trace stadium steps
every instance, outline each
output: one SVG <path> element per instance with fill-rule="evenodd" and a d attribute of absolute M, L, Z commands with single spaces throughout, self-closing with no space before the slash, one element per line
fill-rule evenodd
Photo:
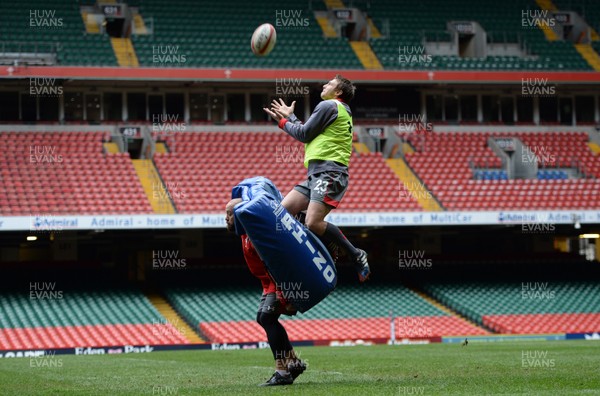
<path fill-rule="evenodd" d="M 403 153 L 407 154 L 411 154 L 415 152 L 414 148 L 413 147 L 410 143 L 405 142 L 402 147 L 403 151 Z"/>
<path fill-rule="evenodd" d="M 555 41 L 559 39 L 555 31 L 551 27 L 541 24 L 539 27 L 543 32 L 545 36 L 548 41 Z M 546 11 L 551 12 L 557 11 L 557 7 L 553 3 L 551 0 L 536 0 L 536 2 L 541 9 Z"/>
<path fill-rule="evenodd" d="M 600 145 L 599 145 L 596 143 L 592 142 L 588 142 L 588 145 L 592 151 L 592 152 L 596 154 L 600 154 Z"/>
<path fill-rule="evenodd" d="M 380 38 L 382 37 L 381 33 L 377 27 L 374 23 L 372 19 L 373 18 L 368 18 L 368 23 L 371 33 L 371 38 Z"/>
<path fill-rule="evenodd" d="M 156 153 L 164 154 L 169 152 L 168 151 L 168 150 L 165 144 L 166 143 L 161 142 L 157 142 L 156 145 Z"/>
<path fill-rule="evenodd" d="M 329 9 L 346 8 L 342 0 L 324 0 L 324 2 L 327 8 Z"/>
<path fill-rule="evenodd" d="M 133 18 L 133 23 L 134 21 L 133 28 L 133 33 L 136 34 L 148 34 L 148 30 L 145 24 L 143 17 L 139 14 L 135 14 Z"/>
<path fill-rule="evenodd" d="M 169 196 L 169 192 L 162 181 L 152 160 L 142 159 L 131 160 L 136 172 L 154 212 L 158 214 L 174 214 L 176 211 Z"/>
<path fill-rule="evenodd" d="M 575 48 L 579 53 L 595 71 L 600 71 L 600 57 L 596 51 L 592 47 L 590 44 L 575 44 Z"/>
<path fill-rule="evenodd" d="M 557 35 L 551 27 L 544 25 L 540 25 L 539 28 L 541 29 L 545 36 L 548 41 L 556 41 L 558 40 L 558 36 Z"/>
<path fill-rule="evenodd" d="M 370 151 L 367 146 L 363 143 L 360 143 L 356 142 L 352 144 L 356 152 L 360 154 L 365 154 L 370 153 Z"/>
<path fill-rule="evenodd" d="M 169 324 L 173 325 L 190 343 L 201 343 L 206 341 L 199 337 L 197 333 L 171 306 L 163 297 L 155 293 L 148 293 L 146 296 L 150 302 L 158 312 L 162 314 Z"/>
<path fill-rule="evenodd" d="M 89 13 L 84 11 L 82 11 L 81 15 L 85 26 L 86 32 L 86 33 L 91 34 L 99 34 L 100 32 L 100 28 L 97 22 L 92 18 L 88 18 Z"/>
<path fill-rule="evenodd" d="M 402 158 L 398 158 L 394 159 L 388 159 L 385 161 L 403 183 L 408 190 L 415 198 L 422 207 L 427 211 L 442 211 L 444 210 L 434 197 L 432 193 L 427 189 Z"/>
<path fill-rule="evenodd" d="M 117 144 L 113 142 L 107 142 L 103 144 L 103 146 L 107 153 L 113 154 L 120 153 L 119 148 Z"/>
<path fill-rule="evenodd" d="M 384 69 L 368 42 L 360 41 L 353 41 L 349 44 L 365 69 L 374 70 L 379 70 Z"/>
<path fill-rule="evenodd" d="M 467 317 L 447 306 L 438 301 L 424 292 L 414 285 L 410 285 L 409 287 L 411 291 L 412 291 L 430 304 L 445 312 L 449 315 L 456 317 L 456 318 L 467 322 L 473 326 L 477 327 L 481 327 L 480 325 L 471 320 Z M 488 332 L 488 329 L 482 329 Z"/>
<path fill-rule="evenodd" d="M 114 54 L 120 67 L 139 67 L 139 62 L 135 50 L 131 41 L 129 38 L 111 38 L 111 44 L 113 48 Z"/>
<path fill-rule="evenodd" d="M 325 37 L 329 38 L 333 38 L 337 37 L 337 34 L 334 28 L 331 24 L 328 17 L 324 16 L 317 16 L 316 18 L 317 22 L 321 28 Z"/>

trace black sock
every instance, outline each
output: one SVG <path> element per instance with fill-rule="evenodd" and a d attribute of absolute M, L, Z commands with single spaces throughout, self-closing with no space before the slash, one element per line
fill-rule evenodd
<path fill-rule="evenodd" d="M 258 323 L 264 328 L 273 356 L 275 360 L 279 359 L 286 360 L 291 359 L 292 346 L 290 342 L 286 331 L 282 324 L 278 321 L 279 315 L 277 314 L 271 314 L 259 311 L 257 319 Z"/>
<path fill-rule="evenodd" d="M 324 233 L 321 237 L 322 240 L 324 240 L 326 245 L 329 243 L 333 242 L 345 251 L 350 257 L 355 258 L 360 254 L 359 250 L 354 247 L 348 240 L 338 227 L 328 222 Z"/>

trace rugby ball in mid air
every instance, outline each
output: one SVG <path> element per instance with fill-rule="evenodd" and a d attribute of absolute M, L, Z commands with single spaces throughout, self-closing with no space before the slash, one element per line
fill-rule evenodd
<path fill-rule="evenodd" d="M 265 56 L 269 54 L 273 49 L 275 45 L 276 41 L 276 32 L 274 26 L 268 23 L 265 23 L 256 28 L 252 36 L 251 43 L 251 48 L 253 53 L 257 56 Z"/>

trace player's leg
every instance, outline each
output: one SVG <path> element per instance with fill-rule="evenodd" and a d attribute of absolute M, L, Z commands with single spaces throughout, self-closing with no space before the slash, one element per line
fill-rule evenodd
<path fill-rule="evenodd" d="M 324 220 L 325 216 L 333 209 L 337 207 L 344 195 L 348 185 L 348 176 L 342 173 L 336 172 L 324 172 L 309 176 L 309 186 L 311 193 L 306 216 L 306 224 L 309 229 L 320 237 L 326 245 L 334 244 L 343 249 L 354 262 L 361 282 L 365 281 L 370 275 L 370 268 L 367 261 L 367 255 L 364 250 L 356 248 L 345 236 L 337 226 Z"/>
<path fill-rule="evenodd" d="M 281 203 L 284 208 L 293 216 L 297 216 L 299 212 L 306 210 L 308 206 L 310 197 L 310 191 L 308 188 L 308 181 L 306 181 L 294 187 L 284 198 Z"/>
<path fill-rule="evenodd" d="M 257 321 L 265 331 L 275 362 L 275 372 L 269 380 L 261 385 L 264 386 L 289 385 L 293 383 L 294 379 L 288 370 L 286 359 L 290 359 L 291 356 L 295 357 L 293 350 L 286 331 L 278 320 L 279 316 L 279 304 L 275 293 L 269 293 L 262 296 L 257 315 Z"/>

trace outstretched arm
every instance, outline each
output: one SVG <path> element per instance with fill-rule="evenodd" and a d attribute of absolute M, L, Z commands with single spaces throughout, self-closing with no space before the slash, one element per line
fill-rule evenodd
<path fill-rule="evenodd" d="M 303 124 L 293 113 L 295 106 L 295 101 L 288 107 L 281 98 L 279 101 L 273 100 L 271 109 L 264 108 L 264 111 L 271 116 L 274 120 L 278 122 L 279 127 L 291 136 L 303 143 L 307 143 L 313 140 L 317 136 L 330 124 L 337 118 L 337 106 L 332 101 L 323 101 L 319 103 L 307 121 Z"/>

